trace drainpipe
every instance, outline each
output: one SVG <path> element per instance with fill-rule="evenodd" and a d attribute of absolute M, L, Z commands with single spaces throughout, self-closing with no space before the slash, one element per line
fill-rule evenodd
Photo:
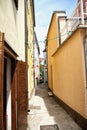
<path fill-rule="evenodd" d="M 85 106 L 86 118 L 87 120 L 87 75 L 86 70 L 87 72 L 87 66 L 86 68 L 87 64 L 87 59 L 86 61 L 87 57 L 86 59 L 87 55 L 86 57 L 87 53 L 86 55 L 87 48 L 86 50 L 87 46 L 86 43 L 87 45 L 87 29 L 85 30 L 86 34 L 83 41 L 84 45 L 84 55 L 85 59 L 84 57 L 85 63 L 85 72 L 86 84 L 84 90 L 85 88 Z"/>
<path fill-rule="evenodd" d="M 29 94 L 29 89 L 28 85 L 29 87 L 28 80 L 28 68 L 29 70 L 28 65 L 28 32 L 27 19 L 27 9 L 26 9 L 28 5 L 27 6 L 27 1 L 29 0 L 24 0 L 25 10 L 25 61 L 27 64 L 27 89 L 26 96 L 27 94 L 27 99 L 28 103 L 27 101 L 28 106 L 27 107 L 29 106 L 29 100 L 28 102 Z M 30 110 L 27 111 L 30 112 Z"/>
<path fill-rule="evenodd" d="M 27 4 L 27 0 L 25 0 L 25 60 L 27 63 L 28 65 L 28 33 L 27 20 L 27 9 L 26 9 L 28 5 Z"/>
<path fill-rule="evenodd" d="M 33 79 L 34 79 L 34 88 L 35 88 L 35 60 L 34 59 L 35 57 L 34 49 L 35 49 L 35 32 L 33 31 Z M 34 30 L 34 29 L 33 29 Z"/>

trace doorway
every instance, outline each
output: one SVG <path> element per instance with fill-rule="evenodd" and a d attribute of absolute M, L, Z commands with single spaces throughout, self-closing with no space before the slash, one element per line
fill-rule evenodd
<path fill-rule="evenodd" d="M 4 56 L 4 80 L 3 95 L 3 116 L 4 122 L 3 120 L 4 124 L 4 130 L 11 130 L 11 114 L 12 116 L 11 111 L 11 60 L 8 56 Z"/>
<path fill-rule="evenodd" d="M 4 129 L 7 130 L 7 115 L 6 111 L 7 107 L 7 97 L 6 99 L 7 95 L 6 91 L 7 87 L 7 60 L 5 56 L 4 59 L 4 84 L 3 97 L 3 119 L 4 125 Z"/>

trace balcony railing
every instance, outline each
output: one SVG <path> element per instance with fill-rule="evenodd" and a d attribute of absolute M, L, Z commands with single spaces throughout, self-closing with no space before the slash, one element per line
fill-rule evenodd
<path fill-rule="evenodd" d="M 65 26 L 62 28 L 60 27 L 61 42 L 61 45 L 65 39 L 78 27 L 76 26 L 83 25 L 87 25 L 87 4 L 86 0 L 80 0 L 77 5 L 70 18 L 67 19 L 66 22 Z"/>

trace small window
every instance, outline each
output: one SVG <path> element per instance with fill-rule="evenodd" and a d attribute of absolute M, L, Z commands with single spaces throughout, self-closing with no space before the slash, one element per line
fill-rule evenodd
<path fill-rule="evenodd" d="M 18 0 L 14 0 L 15 5 L 17 10 L 18 10 Z"/>

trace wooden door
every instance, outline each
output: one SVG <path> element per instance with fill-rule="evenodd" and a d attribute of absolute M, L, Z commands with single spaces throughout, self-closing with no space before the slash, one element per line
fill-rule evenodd
<path fill-rule="evenodd" d="M 0 32 L 0 130 L 4 130 L 3 119 L 3 84 L 4 80 L 3 82 L 4 75 L 3 77 L 4 73 L 4 34 Z"/>
<path fill-rule="evenodd" d="M 28 96 L 27 93 L 28 95 L 27 91 L 28 87 L 27 89 L 27 64 L 25 62 L 19 61 L 17 63 L 17 111 L 18 125 L 18 130 L 26 130 L 27 128 L 27 115 L 28 101 Z"/>

